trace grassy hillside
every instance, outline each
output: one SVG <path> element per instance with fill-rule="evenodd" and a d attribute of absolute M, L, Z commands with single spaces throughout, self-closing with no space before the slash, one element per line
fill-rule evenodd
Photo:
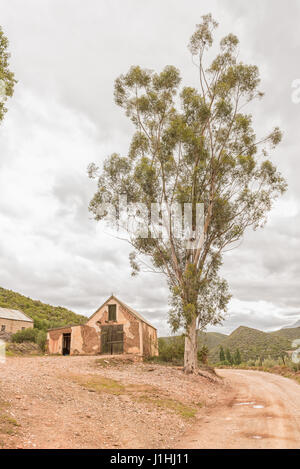
<path fill-rule="evenodd" d="M 198 338 L 199 348 L 203 345 L 205 345 L 210 349 L 214 348 L 222 342 L 228 336 L 224 334 L 215 332 L 200 332 L 199 330 L 198 334 Z M 179 344 L 179 343 L 184 342 L 184 340 L 183 336 L 172 336 L 168 337 L 161 337 L 160 339 L 166 342 L 175 342 Z"/>
<path fill-rule="evenodd" d="M 291 342 L 289 338 L 285 336 L 281 336 L 274 333 L 267 333 L 247 327 L 241 326 L 234 331 L 217 346 L 210 351 L 210 362 L 219 362 L 219 354 L 220 344 L 225 350 L 228 348 L 232 354 L 237 349 L 239 349 L 241 354 L 242 360 L 253 360 L 260 357 L 265 358 L 269 357 L 278 358 L 282 353 L 291 348 Z"/>
<path fill-rule="evenodd" d="M 59 306 L 55 307 L 30 298 L 14 292 L 0 287 L 0 307 L 15 309 L 20 310 L 33 319 L 37 328 L 42 329 L 47 329 L 53 327 L 58 327 L 70 324 L 79 324 L 84 322 L 88 319 L 85 316 L 79 315 L 65 308 Z"/>
<path fill-rule="evenodd" d="M 209 350 L 214 348 L 218 346 L 221 343 L 228 337 L 227 335 L 215 332 L 198 332 L 198 339 L 199 347 L 205 345 L 207 346 Z"/>
<path fill-rule="evenodd" d="M 160 360 L 180 364 L 183 362 L 184 350 L 184 344 L 185 340 L 183 335 L 178 336 L 164 337 L 158 338 L 159 358 Z M 199 332 L 198 335 L 199 351 L 204 344 L 209 350 L 217 346 L 221 342 L 228 336 L 220 333 L 209 332 L 207 333 L 203 332 Z"/>
<path fill-rule="evenodd" d="M 300 339 L 300 327 L 295 327 L 297 328 L 286 328 L 270 333 L 270 335 L 275 335 L 286 338 L 292 340 L 296 339 Z"/>

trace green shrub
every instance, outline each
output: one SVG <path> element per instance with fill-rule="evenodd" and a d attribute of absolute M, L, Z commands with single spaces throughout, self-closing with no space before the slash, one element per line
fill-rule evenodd
<path fill-rule="evenodd" d="M 229 364 L 233 364 L 233 361 L 230 350 L 227 348 L 225 352 L 226 363 L 227 361 Z"/>
<path fill-rule="evenodd" d="M 268 359 L 263 360 L 263 367 L 267 368 L 271 368 L 278 365 L 278 361 L 275 360 L 270 358 L 266 358 Z"/>
<path fill-rule="evenodd" d="M 159 357 L 159 361 L 172 362 L 182 362 L 184 355 L 184 336 L 173 336 L 175 337 L 161 338 L 158 339 Z"/>
<path fill-rule="evenodd" d="M 295 363 L 291 362 L 291 364 L 289 366 L 292 370 L 293 371 L 297 372 L 300 371 L 300 363 Z"/>
<path fill-rule="evenodd" d="M 44 353 L 45 350 L 47 336 L 47 333 L 45 331 L 41 330 L 40 329 L 36 337 L 36 342 L 37 344 Z"/>
<path fill-rule="evenodd" d="M 242 360 L 241 359 L 241 355 L 239 349 L 237 349 L 234 355 L 233 359 L 233 363 L 237 365 L 240 365 Z"/>
<path fill-rule="evenodd" d="M 208 348 L 206 345 L 203 345 L 198 352 L 198 359 L 201 363 L 206 364 L 207 364 L 208 360 L 209 349 Z"/>
<path fill-rule="evenodd" d="M 219 354 L 219 358 L 221 363 L 225 361 L 225 355 L 224 350 L 222 346 L 220 346 Z"/>
<path fill-rule="evenodd" d="M 39 329 L 31 328 L 33 329 L 27 328 L 29 329 L 22 330 L 14 334 L 13 334 L 11 338 L 12 342 L 18 343 L 27 342 L 25 341 L 33 342 L 35 343 L 39 331 L 37 330 Z"/>
<path fill-rule="evenodd" d="M 31 342 L 35 343 L 39 346 L 42 351 L 45 351 L 46 340 L 47 334 L 44 330 L 40 330 L 36 328 L 31 329 L 26 329 L 13 334 L 11 340 L 15 343 Z"/>

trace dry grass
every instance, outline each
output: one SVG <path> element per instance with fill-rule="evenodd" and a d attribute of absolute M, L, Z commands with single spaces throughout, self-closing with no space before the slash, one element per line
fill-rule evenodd
<path fill-rule="evenodd" d="M 186 419 L 194 418 L 198 411 L 197 407 L 184 404 L 177 400 L 165 397 L 158 397 L 143 395 L 145 396 L 141 396 L 140 400 L 149 404 L 165 410 L 170 410 L 178 415 L 183 418 Z"/>
<path fill-rule="evenodd" d="M 6 438 L 4 438 L 8 435 L 13 435 L 16 433 L 16 429 L 20 426 L 17 421 L 8 414 L 8 412 L 9 404 L 6 402 L 0 399 L 0 447 L 4 448 Z"/>
<path fill-rule="evenodd" d="M 157 388 L 150 385 L 142 384 L 124 384 L 116 380 L 115 380 L 97 375 L 74 375 L 70 375 L 72 380 L 81 386 L 90 391 L 99 393 L 103 393 L 103 392 L 116 395 L 125 394 L 133 394 L 144 392 L 157 392 Z"/>
<path fill-rule="evenodd" d="M 72 380 L 84 388 L 92 392 L 96 392 L 100 394 L 104 392 L 105 393 L 117 395 L 124 394 L 126 391 L 125 386 L 115 380 L 99 376 L 91 375 L 86 376 L 82 375 L 72 375 L 71 378 Z"/>
<path fill-rule="evenodd" d="M 115 380 L 97 375 L 74 375 L 74 374 L 69 377 L 76 383 L 88 390 L 99 394 L 104 393 L 112 394 L 117 396 L 126 394 L 134 400 L 138 402 L 142 402 L 149 406 L 155 407 L 176 413 L 176 414 L 185 419 L 194 418 L 200 407 L 202 407 L 202 403 L 196 403 L 192 405 L 188 405 L 181 402 L 168 396 L 158 388 L 151 385 L 131 383 L 125 384 Z"/>

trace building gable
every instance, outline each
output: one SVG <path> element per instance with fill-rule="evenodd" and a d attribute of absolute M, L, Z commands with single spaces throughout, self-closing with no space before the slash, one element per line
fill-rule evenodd
<path fill-rule="evenodd" d="M 108 313 L 109 315 L 108 306 L 116 303 L 117 307 L 116 315 L 117 314 L 117 321 L 119 323 L 118 314 L 122 314 L 122 310 L 126 310 L 127 315 L 131 316 L 133 321 L 136 320 L 141 321 L 146 324 L 152 328 L 156 330 L 157 329 L 147 321 L 136 311 L 117 298 L 113 295 L 111 295 L 96 311 L 88 320 L 86 324 L 88 325 L 95 324 L 96 321 L 101 321 L 101 323 L 103 319 L 108 322 Z M 95 317 L 98 319 L 95 321 Z"/>
<path fill-rule="evenodd" d="M 115 324 L 113 323 L 124 324 L 130 322 L 142 321 L 133 314 L 133 313 L 126 308 L 124 306 L 118 299 L 113 296 L 111 296 L 105 303 L 101 305 L 93 315 L 87 321 L 86 325 L 93 327 L 99 326 L 107 324 Z"/>

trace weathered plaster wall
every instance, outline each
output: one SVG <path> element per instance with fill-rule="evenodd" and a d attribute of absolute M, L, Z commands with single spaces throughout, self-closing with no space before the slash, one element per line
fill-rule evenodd
<path fill-rule="evenodd" d="M 143 322 L 142 324 L 143 332 L 143 355 L 146 356 L 158 356 L 158 350 L 157 333 L 156 329 L 153 328 Z"/>
<path fill-rule="evenodd" d="M 79 326 L 72 326 L 71 329 L 71 334 L 70 353 L 71 355 L 75 355 L 82 354 L 83 352 L 83 342 L 82 338 L 81 329 L 82 326 L 78 325 Z"/>
<path fill-rule="evenodd" d="M 124 326 L 124 352 L 127 353 L 138 354 L 142 354 L 142 350 L 140 347 L 140 329 L 139 325 L 140 321 L 139 321 L 130 313 L 126 310 L 120 307 L 122 313 L 127 320 Z"/>
<path fill-rule="evenodd" d="M 28 328 L 33 328 L 33 322 L 32 322 L 17 320 L 10 319 L 0 318 L 0 332 L 1 330 L 1 325 L 5 326 L 5 332 L 10 333 L 15 333 L 19 331 L 23 328 L 27 329 Z"/>
<path fill-rule="evenodd" d="M 88 320 L 87 325 L 95 328 L 99 332 L 100 338 L 99 342 L 101 351 L 101 334 L 100 330 L 102 325 L 123 325 L 124 335 L 124 353 L 135 354 L 141 354 L 140 341 L 139 321 L 129 312 L 118 303 L 112 299 L 101 308 Z M 117 304 L 116 317 L 116 321 L 108 321 L 108 304 Z"/>
<path fill-rule="evenodd" d="M 87 325 L 83 325 L 82 327 L 81 325 L 82 348 L 83 353 L 88 354 L 96 354 L 100 353 L 100 337 L 99 333 L 96 329 L 92 327 Z"/>
<path fill-rule="evenodd" d="M 62 341 L 63 333 L 69 333 L 73 332 L 71 327 L 67 327 L 65 328 L 57 329 L 48 331 L 47 336 L 47 349 L 48 353 L 53 354 L 62 354 Z"/>
<path fill-rule="evenodd" d="M 123 325 L 124 335 L 124 353 L 149 356 L 153 356 L 158 355 L 157 338 L 157 331 L 139 319 L 115 300 L 111 299 L 90 318 L 85 325 L 80 325 L 53 330 L 48 332 L 47 340 L 48 353 L 53 354 L 62 354 L 63 336 L 64 333 L 71 333 L 71 341 L 70 354 L 73 355 L 79 354 L 94 355 L 101 353 L 101 325 Z M 116 317 L 116 321 L 108 321 L 108 304 L 117 304 Z"/>
<path fill-rule="evenodd" d="M 80 325 L 76 326 L 68 327 L 49 331 L 47 337 L 47 346 L 49 354 L 62 354 L 63 340 L 63 333 L 71 333 L 71 337 L 70 352 L 71 355 L 86 354 L 96 354 L 100 352 L 99 333 L 92 327 L 85 325 Z"/>

